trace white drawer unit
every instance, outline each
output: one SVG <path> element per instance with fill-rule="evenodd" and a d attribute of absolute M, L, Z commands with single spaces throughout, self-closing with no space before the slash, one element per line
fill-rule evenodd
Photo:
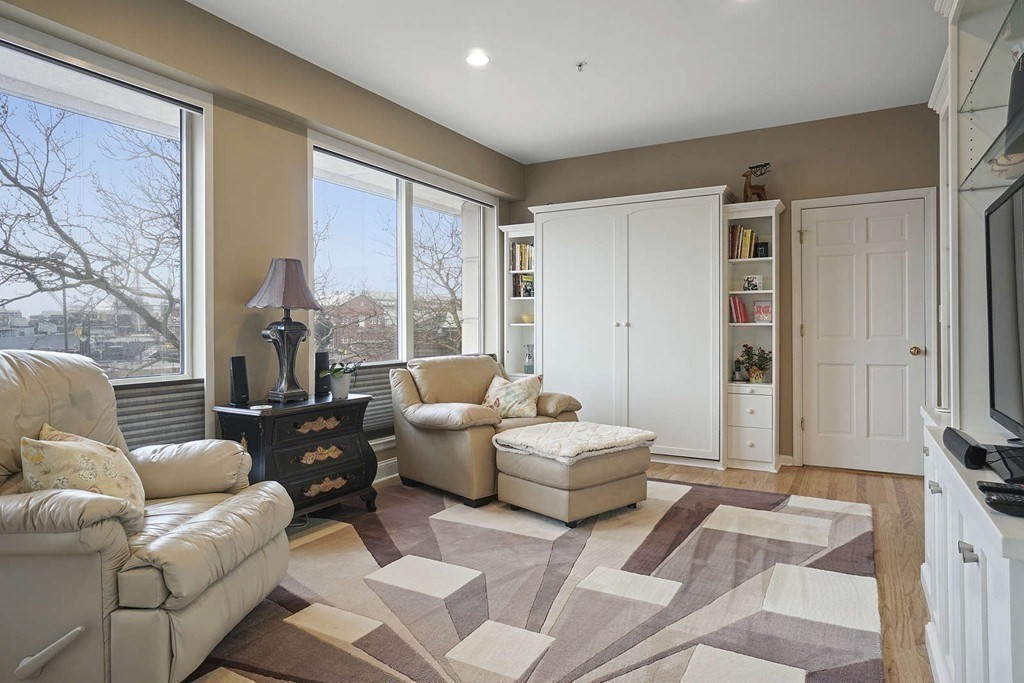
<path fill-rule="evenodd" d="M 764 395 L 771 396 L 773 393 L 773 387 L 769 385 L 757 384 L 752 384 L 730 383 L 727 390 L 729 394 L 752 395 Z"/>
<path fill-rule="evenodd" d="M 732 427 L 750 427 L 764 429 L 771 429 L 773 424 L 773 415 L 772 411 L 773 397 L 768 395 L 730 394 L 727 401 L 727 424 Z"/>
<path fill-rule="evenodd" d="M 730 426 L 728 430 L 729 456 L 730 460 L 748 461 L 762 463 L 773 463 L 773 430 L 745 427 L 736 427 Z"/>
<path fill-rule="evenodd" d="M 942 428 L 927 425 L 924 436 L 925 538 L 925 561 L 921 568 L 921 578 L 930 618 L 925 628 L 925 638 L 934 678 L 940 683 L 1024 682 L 1024 658 L 1018 655 L 1024 648 L 1024 520 L 999 513 L 986 506 L 976 484 L 980 480 L 999 481 L 991 470 L 968 470 L 941 445 Z"/>

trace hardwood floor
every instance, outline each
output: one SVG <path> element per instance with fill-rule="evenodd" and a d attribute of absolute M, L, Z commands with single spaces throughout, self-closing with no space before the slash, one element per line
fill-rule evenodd
<path fill-rule="evenodd" d="M 650 477 L 865 503 L 873 507 L 875 558 L 880 597 L 884 665 L 888 681 L 925 682 L 932 680 L 924 639 L 924 626 L 928 618 L 919 576 L 924 554 L 923 486 L 921 478 L 812 467 L 784 467 L 776 474 L 731 469 L 723 471 L 655 463 L 648 472 Z"/>

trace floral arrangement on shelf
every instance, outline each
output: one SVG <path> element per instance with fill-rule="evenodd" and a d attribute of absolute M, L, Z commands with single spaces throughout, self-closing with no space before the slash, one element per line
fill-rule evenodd
<path fill-rule="evenodd" d="M 772 367 L 772 352 L 759 347 L 755 350 L 753 346 L 744 343 L 738 359 L 750 378 L 750 382 L 755 383 L 764 383 L 767 371 Z"/>

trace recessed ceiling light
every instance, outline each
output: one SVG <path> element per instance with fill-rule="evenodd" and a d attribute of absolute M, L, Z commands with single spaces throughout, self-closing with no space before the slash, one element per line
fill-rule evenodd
<path fill-rule="evenodd" d="M 473 66 L 482 67 L 489 63 L 490 59 L 488 55 L 483 50 L 478 48 L 475 48 L 471 50 L 466 58 L 466 62 Z"/>

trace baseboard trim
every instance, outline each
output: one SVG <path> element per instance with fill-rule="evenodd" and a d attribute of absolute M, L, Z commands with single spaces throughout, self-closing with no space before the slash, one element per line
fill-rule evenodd
<path fill-rule="evenodd" d="M 378 464 L 377 475 L 374 481 L 375 484 L 398 476 L 397 457 L 392 457 L 387 459 L 379 461 Z"/>
<path fill-rule="evenodd" d="M 651 459 L 654 463 L 693 467 L 697 467 L 721 470 L 725 469 L 720 461 L 714 461 L 682 456 L 676 456 L 656 454 L 652 454 Z"/>
<path fill-rule="evenodd" d="M 777 458 L 779 466 L 795 466 L 795 461 L 794 456 L 792 455 L 779 454 Z"/>

